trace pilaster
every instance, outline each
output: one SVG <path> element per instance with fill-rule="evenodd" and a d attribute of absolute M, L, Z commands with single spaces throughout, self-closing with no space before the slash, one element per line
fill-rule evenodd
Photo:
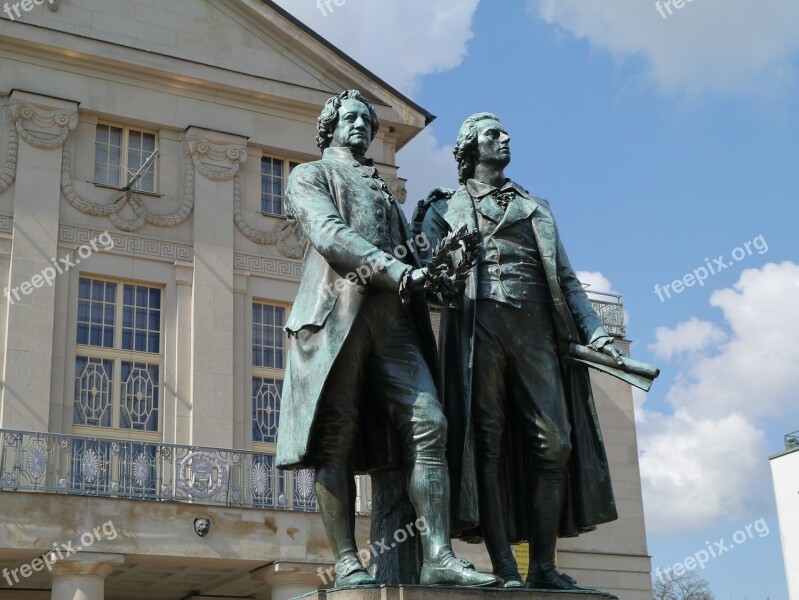
<path fill-rule="evenodd" d="M 13 190 L 13 244 L 8 277 L 2 283 L 6 304 L 5 359 L 3 365 L 3 386 L 0 407 L 0 427 L 40 431 L 49 431 L 51 368 L 54 343 L 53 330 L 56 298 L 54 280 L 63 274 L 54 263 L 57 256 L 62 151 L 70 133 L 77 124 L 77 103 L 22 92 L 14 91 L 11 96 L 12 123 L 20 139 L 15 184 Z"/>

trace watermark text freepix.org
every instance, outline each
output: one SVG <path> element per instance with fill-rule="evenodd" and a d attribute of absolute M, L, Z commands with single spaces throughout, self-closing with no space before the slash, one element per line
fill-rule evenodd
<path fill-rule="evenodd" d="M 663 2 L 659 1 L 655 2 L 655 8 L 664 19 L 666 19 L 673 14 L 672 5 L 675 10 L 683 9 L 685 5 L 694 1 L 695 0 L 664 0 Z"/>
<path fill-rule="evenodd" d="M 329 283 L 321 289 L 329 295 L 334 295 L 334 290 L 339 293 L 343 292 L 349 284 L 360 284 L 366 287 L 372 274 L 381 271 L 385 268 L 390 257 L 385 253 L 376 260 L 360 266 L 353 271 L 333 282 Z M 430 241 L 424 233 L 420 233 L 412 239 L 408 240 L 403 244 L 396 246 L 393 250 L 393 254 L 396 259 L 401 260 L 407 256 L 412 251 L 414 246 L 421 252 L 427 251 L 431 246 Z"/>
<path fill-rule="evenodd" d="M 368 541 L 368 548 L 361 549 L 358 553 L 359 557 L 364 565 L 371 562 L 374 558 L 395 548 L 399 544 L 403 543 L 409 539 L 415 537 L 415 531 L 418 531 L 422 536 L 426 536 L 429 531 L 429 526 L 425 517 L 420 517 L 414 522 L 407 523 L 404 528 L 396 530 L 393 535 L 393 541 L 389 544 L 385 537 L 378 541 Z M 323 585 L 327 585 L 335 580 L 335 576 L 334 567 L 330 567 L 324 570 L 319 566 L 317 573 L 321 580 Z"/>
<path fill-rule="evenodd" d="M 723 254 L 712 260 L 705 258 L 705 265 L 698 267 L 691 272 L 686 274 L 681 278 L 665 285 L 655 284 L 654 291 L 662 303 L 671 298 L 673 293 L 677 294 L 682 293 L 687 288 L 692 287 L 698 284 L 701 288 L 710 275 L 715 275 L 747 257 L 753 255 L 753 248 L 761 255 L 768 251 L 768 244 L 762 234 L 731 250 L 732 261 L 726 261 Z"/>
<path fill-rule="evenodd" d="M 70 253 L 61 258 L 51 258 L 52 266 L 45 267 L 40 273 L 36 274 L 29 280 L 13 288 L 5 287 L 4 295 L 12 305 L 21 300 L 20 293 L 26 296 L 30 295 L 33 291 L 46 285 L 52 286 L 57 276 L 62 274 L 81 263 L 81 259 L 88 259 L 93 253 L 101 250 L 111 250 L 114 246 L 114 242 L 109 232 L 105 231 L 87 244 L 80 246 L 77 250 L 78 258 L 73 259 Z"/>
<path fill-rule="evenodd" d="M 769 528 L 763 517 L 743 528 L 736 531 L 732 534 L 732 542 L 727 542 L 724 537 L 713 543 L 706 541 L 706 549 L 702 549 L 687 557 L 683 561 L 676 563 L 667 569 L 656 568 L 655 575 L 663 585 L 674 577 L 683 576 L 686 572 L 695 570 L 697 567 L 703 570 L 708 562 L 754 538 L 756 532 L 759 538 L 763 538 L 769 535 Z"/>
<path fill-rule="evenodd" d="M 2 574 L 8 585 L 12 586 L 21 582 L 20 576 L 24 579 L 30 577 L 33 573 L 42 571 L 46 568 L 51 571 L 55 563 L 88 548 L 100 539 L 114 540 L 118 534 L 113 521 L 109 521 L 80 535 L 79 542 L 73 541 L 60 544 L 53 543 L 53 549 L 46 552 L 28 563 L 14 569 L 4 568 Z"/>
<path fill-rule="evenodd" d="M 316 5 L 322 14 L 322 15 L 326 17 L 335 10 L 333 6 L 334 5 L 337 7 L 341 7 L 345 4 L 347 0 L 317 0 Z"/>
<path fill-rule="evenodd" d="M 13 4 L 6 2 L 4 5 L 3 10 L 12 21 L 16 20 L 14 14 L 16 14 L 16 18 L 21 18 L 22 14 L 20 8 L 25 12 L 30 12 L 35 6 L 39 6 L 48 3 L 51 7 L 56 4 L 55 0 L 22 0 Z"/>

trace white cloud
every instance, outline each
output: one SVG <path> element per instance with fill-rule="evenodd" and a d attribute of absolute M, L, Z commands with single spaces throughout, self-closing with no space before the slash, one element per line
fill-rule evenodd
<path fill-rule="evenodd" d="M 638 425 L 641 435 L 640 466 L 643 480 L 645 512 L 648 532 L 656 534 L 666 534 L 704 529 L 720 519 L 736 519 L 764 505 L 763 490 L 769 491 L 767 472 L 763 465 L 767 453 L 763 432 L 741 415 L 735 414 L 716 420 L 699 417 L 687 411 L 678 411 L 675 415 L 667 416 L 649 413 L 646 426 Z"/>
<path fill-rule="evenodd" d="M 799 384 L 799 264 L 787 261 L 744 271 L 733 287 L 715 292 L 711 297 L 711 304 L 719 308 L 729 331 L 726 336 L 719 328 L 695 318 L 680 324 L 673 330 L 661 329 L 654 350 L 668 356 L 688 351 L 686 365 L 677 372 L 674 385 L 665 394 L 675 413 L 666 415 L 638 407 L 636 416 L 639 430 L 640 462 L 648 529 L 655 533 L 674 533 L 705 528 L 718 521 L 761 510 L 771 497 L 764 462 L 767 452 L 763 431 L 766 424 L 797 414 L 795 391 Z"/>
<path fill-rule="evenodd" d="M 720 416 L 737 411 L 756 417 L 780 417 L 787 409 L 796 407 L 795 392 L 799 384 L 799 265 L 787 261 L 778 265 L 771 263 L 760 269 L 751 269 L 743 272 L 738 282 L 731 288 L 715 292 L 711 297 L 711 304 L 721 309 L 734 337 L 727 343 L 722 345 L 717 353 L 707 353 L 696 360 L 682 373 L 683 377 L 669 392 L 668 399 L 675 408 L 701 405 L 704 415 Z"/>
<path fill-rule="evenodd" d="M 782 84 L 786 74 L 792 71 L 792 56 L 799 48 L 799 4 L 794 0 L 771 0 L 765 3 L 748 0 L 688 0 L 681 9 L 672 9 L 673 14 L 664 19 L 659 13 L 653 0 L 529 0 L 531 8 L 546 21 L 559 27 L 620 59 L 632 56 L 643 57 L 650 67 L 650 75 L 661 88 L 670 92 L 681 91 L 690 93 L 739 91 L 748 89 L 757 81 L 760 86 Z"/>
<path fill-rule="evenodd" d="M 670 360 L 674 355 L 685 353 L 694 353 L 706 349 L 708 346 L 722 342 L 726 337 L 724 332 L 711 322 L 693 318 L 688 321 L 679 324 L 673 330 L 666 327 L 659 327 L 655 332 L 656 342 L 648 347 L 656 356 Z"/>
<path fill-rule="evenodd" d="M 576 274 L 580 282 L 587 286 L 586 291 L 589 292 L 594 292 L 618 294 L 613 288 L 612 284 L 610 282 L 601 272 L 595 271 L 577 271 Z"/>
<path fill-rule="evenodd" d="M 345 0 L 340 7 L 335 2 L 323 3 L 321 10 L 315 0 L 276 0 L 279 5 L 381 78 L 405 93 L 412 94 L 418 90 L 421 76 L 441 72 L 458 66 L 466 55 L 468 42 L 472 37 L 472 22 L 479 0 Z"/>

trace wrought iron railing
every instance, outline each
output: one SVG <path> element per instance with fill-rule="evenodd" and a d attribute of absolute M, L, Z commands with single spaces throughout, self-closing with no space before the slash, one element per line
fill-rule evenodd
<path fill-rule="evenodd" d="M 0 429 L 0 491 L 45 492 L 159 501 L 184 502 L 307 512 L 318 511 L 314 487 L 314 473 L 308 469 L 290 472 L 275 469 L 275 455 L 256 452 L 50 433 L 40 433 Z M 357 480 L 358 495 L 356 509 L 359 514 L 368 514 L 371 510 L 371 484 L 368 477 L 362 476 Z"/>
<path fill-rule="evenodd" d="M 600 318 L 606 330 L 610 335 L 625 339 L 626 333 L 626 329 L 624 317 L 623 300 L 621 295 L 593 291 L 587 290 L 589 298 L 594 309 Z"/>
<path fill-rule="evenodd" d="M 799 431 L 797 431 L 792 433 L 785 435 L 785 450 L 791 450 L 799 448 Z"/>

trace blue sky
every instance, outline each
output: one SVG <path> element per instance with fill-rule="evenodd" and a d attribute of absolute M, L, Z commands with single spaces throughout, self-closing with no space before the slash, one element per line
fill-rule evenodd
<path fill-rule="evenodd" d="M 783 449 L 783 435 L 799 428 L 799 410 L 794 391 L 799 385 L 799 244 L 795 230 L 798 219 L 799 101 L 799 8 L 794 0 L 771 0 L 766 6 L 743 0 L 696 0 L 664 19 L 650 0 L 532 0 L 525 2 L 455 0 L 348 0 L 325 18 L 310 0 L 283 0 L 283 5 L 342 49 L 411 96 L 439 118 L 399 155 L 400 175 L 407 177 L 411 205 L 435 185 L 455 185 L 455 167 L 450 150 L 460 122 L 471 113 L 486 110 L 499 114 L 511 135 L 512 160 L 508 175 L 551 203 L 573 265 L 598 289 L 614 290 L 624 296 L 635 357 L 662 366 L 663 374 L 649 394 L 635 396 L 649 547 L 654 567 L 665 568 L 758 520 L 769 530 L 711 561 L 701 575 L 710 581 L 718 599 L 784 600 L 787 594 L 767 456 Z M 727 268 L 661 301 L 655 290 L 720 259 Z"/>

